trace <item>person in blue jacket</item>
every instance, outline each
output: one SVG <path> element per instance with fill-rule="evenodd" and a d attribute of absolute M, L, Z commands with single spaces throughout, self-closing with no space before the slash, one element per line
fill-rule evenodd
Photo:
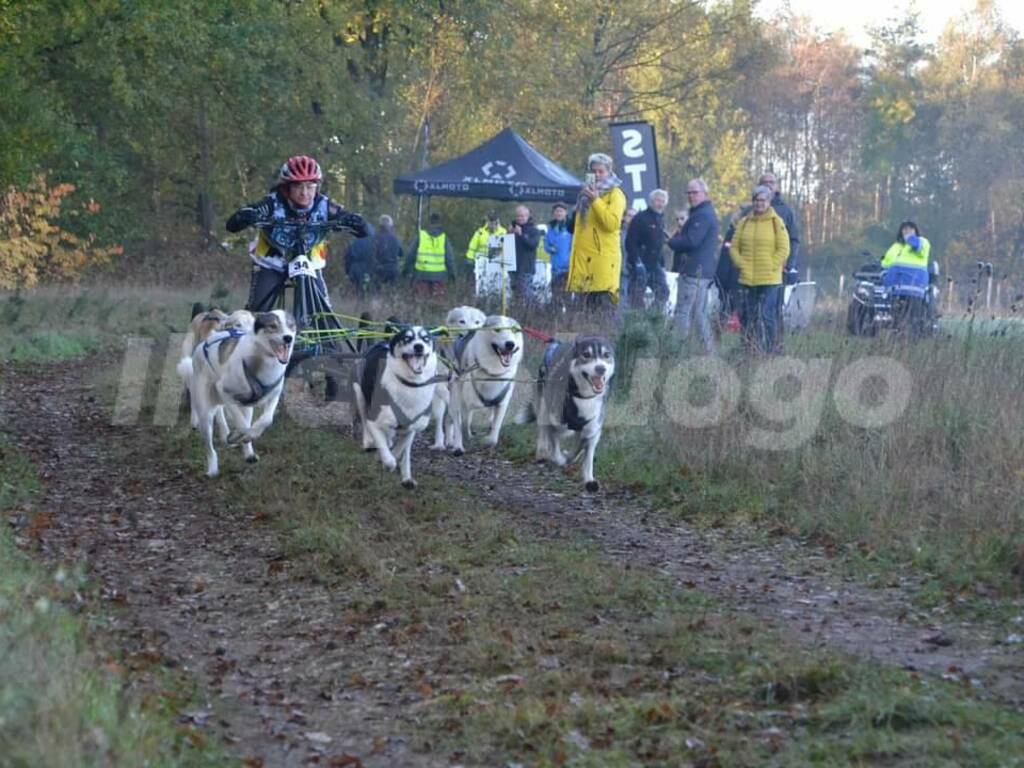
<path fill-rule="evenodd" d="M 551 282 L 552 296 L 557 297 L 564 294 L 566 277 L 569 269 L 569 261 L 573 234 L 569 231 L 567 219 L 568 209 L 564 203 L 558 202 L 552 207 L 552 218 L 548 223 L 548 227 L 544 236 L 543 245 L 544 251 L 548 254 L 551 267 Z"/>
<path fill-rule="evenodd" d="M 673 270 L 679 274 L 679 283 L 675 317 L 683 338 L 687 338 L 692 324 L 705 351 L 709 353 L 714 352 L 714 340 L 707 308 L 708 292 L 716 273 L 719 250 L 719 226 L 717 214 L 709 198 L 708 187 L 704 180 L 698 178 L 690 181 L 687 186 L 688 214 L 685 221 L 668 241 L 668 245 L 674 254 Z"/>

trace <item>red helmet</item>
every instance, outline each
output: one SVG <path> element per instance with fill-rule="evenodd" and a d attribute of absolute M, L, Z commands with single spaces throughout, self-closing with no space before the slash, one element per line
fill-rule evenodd
<path fill-rule="evenodd" d="M 279 174 L 279 184 L 298 182 L 321 182 L 323 177 L 322 171 L 316 160 L 311 157 L 299 155 L 291 157 L 282 165 Z"/>

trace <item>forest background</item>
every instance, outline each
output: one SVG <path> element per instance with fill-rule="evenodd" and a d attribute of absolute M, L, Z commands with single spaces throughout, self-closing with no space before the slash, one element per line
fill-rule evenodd
<path fill-rule="evenodd" d="M 913 13 L 878 24 L 865 47 L 790 15 L 764 21 L 745 0 L 706 3 L 657 0 L 361 0 L 93 0 L 0 0 L 0 191 L 0 289 L 90 273 L 186 282 L 221 272 L 242 274 L 242 240 L 228 240 L 222 221 L 236 208 L 263 195 L 284 156 L 315 154 L 326 168 L 328 194 L 366 215 L 395 214 L 403 239 L 415 231 L 415 200 L 392 195 L 393 177 L 461 154 L 508 125 L 578 176 L 590 151 L 611 151 L 607 123 L 641 118 L 656 125 L 662 180 L 679 206 L 688 178 L 704 177 L 723 219 L 744 200 L 761 169 L 777 171 L 786 198 L 798 208 L 806 265 L 823 278 L 854 268 L 865 249 L 880 255 L 903 218 L 917 220 L 946 272 L 967 282 L 978 260 L 991 261 L 1017 294 L 1024 275 L 1024 43 L 988 0 L 949 24 L 934 45 L 925 43 L 919 17 Z M 433 199 L 457 245 L 463 246 L 485 210 L 502 206 L 484 201 Z M 537 219 L 547 219 L 547 205 L 536 204 Z"/>

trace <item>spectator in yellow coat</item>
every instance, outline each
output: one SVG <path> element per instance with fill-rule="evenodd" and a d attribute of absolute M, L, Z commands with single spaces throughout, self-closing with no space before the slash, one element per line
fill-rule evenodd
<path fill-rule="evenodd" d="M 746 297 L 741 306 L 741 321 L 745 340 L 753 347 L 764 353 L 779 353 L 783 268 L 790 254 L 790 239 L 784 221 L 771 206 L 772 192 L 768 187 L 759 186 L 754 189 L 752 197 L 753 209 L 738 221 L 730 250 L 732 260 L 739 271 L 739 286 Z"/>
<path fill-rule="evenodd" d="M 597 153 L 588 158 L 589 178 L 580 193 L 570 224 L 573 235 L 567 284 L 567 292 L 582 295 L 587 308 L 607 308 L 619 301 L 620 270 L 622 259 L 620 235 L 622 218 L 626 208 L 626 198 L 621 188 L 623 183 L 614 173 L 612 160 L 608 155 Z"/>

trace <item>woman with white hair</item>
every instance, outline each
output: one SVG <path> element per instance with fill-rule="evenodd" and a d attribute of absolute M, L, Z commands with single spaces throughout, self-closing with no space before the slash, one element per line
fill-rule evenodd
<path fill-rule="evenodd" d="M 772 190 L 765 186 L 757 186 L 752 193 L 752 210 L 738 221 L 732 241 L 731 257 L 739 272 L 739 285 L 745 297 L 741 305 L 741 320 L 745 342 L 751 347 L 765 353 L 779 353 L 780 309 L 784 266 L 790 254 L 790 240 L 785 223 L 771 206 Z"/>
<path fill-rule="evenodd" d="M 626 208 L 626 198 L 621 188 L 623 182 L 613 173 L 613 161 L 607 154 L 595 153 L 588 158 L 590 173 L 580 193 L 572 219 L 573 238 L 566 289 L 572 293 L 584 294 L 587 307 L 606 307 L 619 301 L 620 269 L 622 261 L 620 234 L 622 218 Z"/>

